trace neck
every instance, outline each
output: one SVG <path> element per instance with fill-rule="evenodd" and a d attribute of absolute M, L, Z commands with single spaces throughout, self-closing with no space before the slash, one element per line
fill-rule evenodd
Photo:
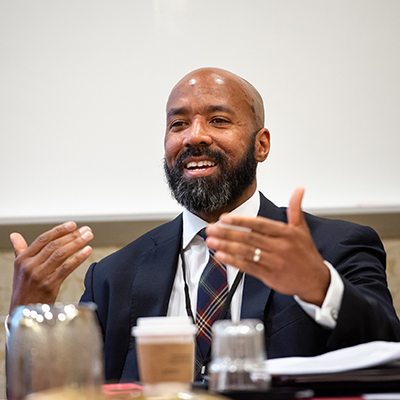
<path fill-rule="evenodd" d="M 231 212 L 237 208 L 249 199 L 255 193 L 256 187 L 256 182 L 249 186 L 238 200 L 234 202 L 230 203 L 225 207 L 221 209 L 216 210 L 212 212 L 193 212 L 195 215 L 209 223 L 216 223 L 219 219 L 222 214 Z"/>

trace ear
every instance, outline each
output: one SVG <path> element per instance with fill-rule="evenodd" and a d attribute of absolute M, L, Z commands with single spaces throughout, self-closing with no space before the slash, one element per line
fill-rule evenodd
<path fill-rule="evenodd" d="M 269 153 L 270 147 L 270 133 L 267 128 L 263 128 L 257 133 L 256 137 L 255 146 L 255 157 L 258 162 L 264 162 L 267 157 Z"/>

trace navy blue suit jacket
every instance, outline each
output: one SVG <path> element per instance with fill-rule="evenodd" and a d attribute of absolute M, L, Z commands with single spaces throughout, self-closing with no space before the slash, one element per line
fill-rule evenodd
<path fill-rule="evenodd" d="M 336 328 L 332 330 L 323 328 L 307 315 L 292 297 L 275 292 L 253 276 L 245 275 L 241 314 L 241 318 L 258 318 L 264 322 L 267 357 L 272 358 L 290 356 L 313 356 L 337 349 L 375 340 L 400 341 L 400 323 L 393 308 L 391 296 L 388 290 L 385 272 L 386 256 L 378 235 L 370 228 L 343 221 L 325 219 L 305 214 L 306 219 L 316 246 L 324 259 L 328 261 L 338 270 L 344 281 L 345 290 Z M 131 329 L 136 323 L 138 317 L 166 315 L 178 263 L 182 231 L 182 217 L 178 215 L 176 219 L 149 232 L 110 256 L 90 266 L 85 279 L 85 291 L 80 301 L 92 301 L 98 305 L 97 313 L 104 340 L 106 379 L 110 381 L 121 380 L 133 381 L 139 379 L 134 339 L 131 335 Z M 286 222 L 286 208 L 278 208 L 262 195 L 259 215 L 275 220 Z"/>

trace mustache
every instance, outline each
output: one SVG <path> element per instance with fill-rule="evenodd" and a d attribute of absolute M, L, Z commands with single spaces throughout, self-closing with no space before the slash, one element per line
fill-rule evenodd
<path fill-rule="evenodd" d="M 208 148 L 198 147 L 189 147 L 183 151 L 176 160 L 176 164 L 174 168 L 182 169 L 185 160 L 190 157 L 195 157 L 204 156 L 214 160 L 218 163 L 223 163 L 227 161 L 227 157 L 221 152 L 216 150 L 212 150 Z"/>

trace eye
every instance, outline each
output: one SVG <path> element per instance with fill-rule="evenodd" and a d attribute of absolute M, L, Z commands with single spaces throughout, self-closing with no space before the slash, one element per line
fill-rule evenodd
<path fill-rule="evenodd" d="M 226 119 L 221 117 L 214 117 L 211 121 L 212 123 L 219 124 L 225 124 L 229 123 L 229 120 Z"/>
<path fill-rule="evenodd" d="M 182 127 L 186 125 L 186 122 L 184 121 L 179 120 L 177 121 L 173 121 L 170 125 L 170 129 L 177 129 Z"/>

